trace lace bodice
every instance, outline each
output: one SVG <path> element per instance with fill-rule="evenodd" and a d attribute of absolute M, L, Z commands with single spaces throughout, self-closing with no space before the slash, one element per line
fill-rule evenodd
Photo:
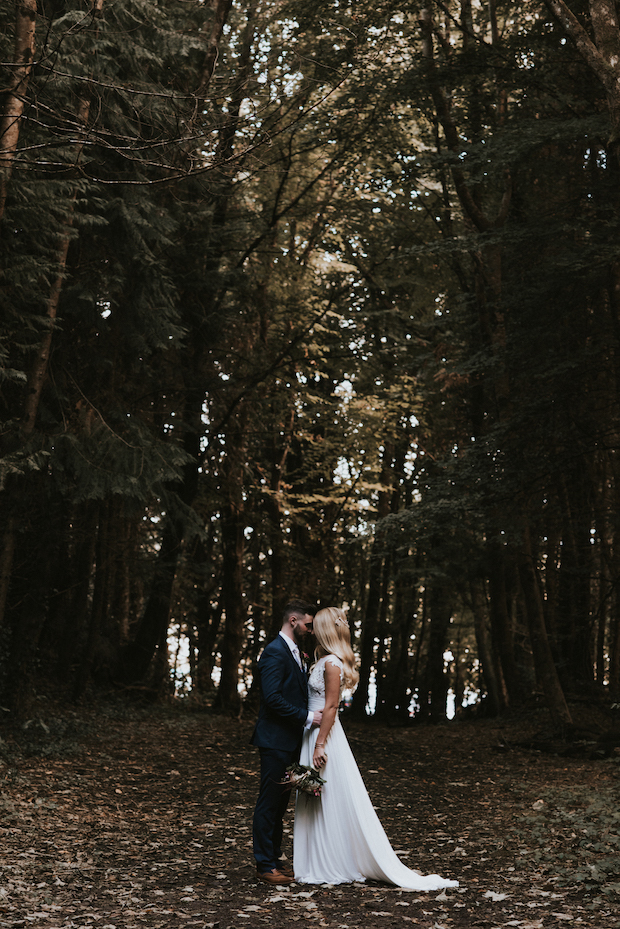
<path fill-rule="evenodd" d="M 309 709 L 314 711 L 323 708 L 325 704 L 325 663 L 328 661 L 339 668 L 342 682 L 342 676 L 343 664 L 341 660 L 333 655 L 326 655 L 321 658 L 313 667 L 309 676 L 308 685 Z"/>

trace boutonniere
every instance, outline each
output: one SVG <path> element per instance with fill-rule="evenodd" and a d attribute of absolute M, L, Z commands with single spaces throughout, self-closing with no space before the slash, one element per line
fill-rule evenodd
<path fill-rule="evenodd" d="M 306 672 L 307 673 L 308 673 L 310 662 L 310 658 L 308 654 L 304 652 L 301 653 L 302 659 L 302 664 Z"/>

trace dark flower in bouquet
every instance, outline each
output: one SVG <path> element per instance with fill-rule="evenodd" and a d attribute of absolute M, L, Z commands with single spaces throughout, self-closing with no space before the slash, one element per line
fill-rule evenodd
<path fill-rule="evenodd" d="M 313 796 L 319 796 L 321 792 L 321 788 L 326 782 L 315 769 L 309 766 L 294 763 L 286 768 L 285 778 L 282 783 L 286 785 Z"/>

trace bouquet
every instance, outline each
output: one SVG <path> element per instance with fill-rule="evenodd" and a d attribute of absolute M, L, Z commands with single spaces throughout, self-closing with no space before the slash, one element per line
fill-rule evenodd
<path fill-rule="evenodd" d="M 326 782 L 313 767 L 308 766 L 295 763 L 287 767 L 285 777 L 282 783 L 286 785 L 313 796 L 319 796 L 321 792 L 322 787 Z"/>

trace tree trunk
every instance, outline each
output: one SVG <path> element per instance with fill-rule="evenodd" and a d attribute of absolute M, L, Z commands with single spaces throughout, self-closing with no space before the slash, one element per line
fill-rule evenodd
<path fill-rule="evenodd" d="M 390 652 L 382 687 L 380 701 L 377 708 L 382 710 L 379 717 L 390 723 L 394 721 L 405 725 L 409 720 L 409 707 L 411 700 L 410 686 L 411 682 L 410 667 L 409 645 L 414 623 L 414 609 L 404 609 L 404 598 L 397 593 L 394 612 L 393 629 L 390 646 Z"/>
<path fill-rule="evenodd" d="M 37 652 L 40 638 L 46 619 L 51 567 L 51 561 L 47 556 L 43 509 L 43 496 L 40 484 L 34 488 L 31 498 L 32 518 L 28 527 L 31 531 L 22 533 L 16 539 L 15 572 L 20 581 L 7 616 L 11 630 L 9 647 L 6 651 L 10 657 L 8 688 L 4 698 L 11 711 L 11 721 L 18 724 L 32 715 L 38 669 L 37 664 Z"/>
<path fill-rule="evenodd" d="M 182 520 L 169 517 L 164 528 L 148 599 L 133 639 L 121 652 L 120 680 L 126 684 L 135 684 L 142 680 L 145 676 L 164 633 L 168 628 L 172 593 L 184 530 Z"/>
<path fill-rule="evenodd" d="M 286 472 L 286 465 L 290 449 L 290 437 L 293 433 L 296 414 L 294 407 L 289 411 L 286 432 L 286 439 L 282 447 L 278 446 L 276 437 L 272 435 L 270 452 L 270 493 L 265 496 L 265 506 L 269 520 L 269 546 L 271 550 L 270 562 L 272 611 L 267 631 L 269 638 L 275 637 L 281 627 L 283 611 L 290 596 L 286 587 L 284 534 L 282 527 L 282 510 L 281 503 L 283 478 Z"/>
<path fill-rule="evenodd" d="M 73 546 L 71 555 L 70 576 L 72 580 L 73 590 L 62 624 L 58 649 L 58 668 L 60 675 L 65 678 L 69 677 L 77 660 L 77 656 L 86 639 L 90 614 L 89 608 L 91 589 L 92 574 L 95 562 L 98 531 L 99 504 L 89 500 L 73 516 Z"/>
<path fill-rule="evenodd" d="M 547 538 L 545 546 L 546 552 L 544 563 L 545 616 L 549 636 L 553 641 L 558 639 L 564 618 L 560 604 L 560 593 L 559 588 L 560 572 L 558 568 L 558 553 L 561 549 L 562 536 L 559 527 L 555 522 L 547 530 Z"/>
<path fill-rule="evenodd" d="M 199 443 L 202 430 L 202 392 L 197 388 L 186 391 L 186 403 L 180 425 L 183 434 L 184 450 L 188 456 L 181 480 L 169 486 L 168 491 L 169 496 L 159 552 L 156 559 L 147 600 L 132 640 L 123 649 L 120 658 L 120 680 L 126 684 L 135 684 L 145 677 L 159 644 L 165 642 L 169 623 L 172 596 L 176 573 L 190 516 L 187 511 L 191 508 L 198 491 L 198 471 L 200 459 Z"/>
<path fill-rule="evenodd" d="M 192 690 L 201 695 L 205 695 L 213 691 L 215 686 L 212 677 L 213 668 L 215 663 L 215 649 L 221 618 L 221 607 L 213 607 L 213 599 L 219 599 L 219 591 L 214 576 L 214 533 L 210 532 L 206 540 L 200 539 L 195 542 L 190 555 L 190 571 L 197 579 L 197 596 L 193 623 L 188 620 L 188 636 L 190 640 L 190 660 L 192 680 Z M 197 655 L 192 658 L 192 652 L 195 647 Z"/>
<path fill-rule="evenodd" d="M 221 676 L 216 704 L 219 710 L 232 715 L 239 715 L 241 703 L 238 687 L 239 683 L 239 665 L 242 651 L 244 626 L 247 616 L 243 594 L 244 518 L 228 506 L 222 515 L 222 532 L 223 554 L 222 572 L 223 580 L 222 592 L 225 617 L 224 632 L 220 648 L 221 656 Z"/>
<path fill-rule="evenodd" d="M 542 687 L 548 708 L 555 724 L 562 728 L 572 723 L 571 717 L 555 666 L 546 630 L 542 599 L 534 561 L 529 526 L 524 519 L 522 526 L 522 542 L 518 560 L 519 572 L 524 598 L 530 638 L 538 683 Z"/>
<path fill-rule="evenodd" d="M 369 691 L 371 675 L 374 663 L 375 640 L 379 633 L 381 598 L 385 565 L 385 559 L 378 552 L 378 542 L 376 538 L 371 549 L 368 590 L 368 595 L 362 621 L 360 647 L 359 684 L 353 696 L 350 713 L 353 718 L 365 719 L 367 715 L 366 709 L 369 699 Z"/>
<path fill-rule="evenodd" d="M 387 579 L 390 561 L 382 554 L 383 536 L 381 531 L 376 531 L 370 552 L 368 594 L 361 627 L 359 682 L 352 699 L 351 714 L 354 718 L 365 719 L 369 696 L 369 687 L 374 660 L 375 640 L 381 631 L 381 615 L 387 616 L 387 603 L 383 603 L 387 589 Z M 394 477 L 392 470 L 392 457 L 386 443 L 382 459 L 381 484 L 387 488 L 391 488 Z M 379 493 L 377 512 L 378 521 L 389 515 L 392 491 L 382 489 Z M 380 677 L 381 668 L 377 665 L 376 683 L 378 692 L 381 686 Z M 377 708 L 379 705 L 379 694 L 377 693 Z"/>
<path fill-rule="evenodd" d="M 215 70 L 219 52 L 219 45 L 223 31 L 225 25 L 232 7 L 232 0 L 211 0 L 211 7 L 213 11 L 213 19 L 198 89 L 195 95 L 200 99 L 204 99 Z"/>
<path fill-rule="evenodd" d="M 244 404 L 237 412 L 233 428 L 229 428 L 224 473 L 224 490 L 227 499 L 222 509 L 221 525 L 222 529 L 222 604 L 225 616 L 224 632 L 220 647 L 221 657 L 221 675 L 216 704 L 221 711 L 238 716 L 241 708 L 239 689 L 239 667 L 243 648 L 244 628 L 248 616 L 247 601 L 244 596 L 245 588 L 244 581 L 245 527 L 244 474 L 246 459 L 246 435 L 248 407 Z"/>
<path fill-rule="evenodd" d="M 6 94 L 5 110 L 0 121 L 0 222 L 4 215 L 8 188 L 20 134 L 20 124 L 26 100 L 26 93 L 34 62 L 37 6 L 36 0 L 16 0 L 15 46 L 13 64 L 9 71 L 10 79 Z"/>
<path fill-rule="evenodd" d="M 2 630 L 12 570 L 15 545 L 15 517 L 9 517 L 2 539 L 2 547 L 0 555 L 0 630 Z"/>
<path fill-rule="evenodd" d="M 432 722 L 438 722 L 446 719 L 447 705 L 447 696 L 449 684 L 445 669 L 444 653 L 446 648 L 446 639 L 452 613 L 452 608 L 448 598 L 448 592 L 439 582 L 435 581 L 430 591 L 429 604 L 430 619 L 428 633 L 428 642 L 426 666 L 423 676 L 424 686 L 421 695 L 421 717 Z"/>
<path fill-rule="evenodd" d="M 593 682 L 592 632 L 590 614 L 591 600 L 590 579 L 592 575 L 590 529 L 594 521 L 588 500 L 589 495 L 584 485 L 584 474 L 563 476 L 558 481 L 561 508 L 563 515 L 562 555 L 560 569 L 561 610 L 563 617 L 560 649 L 555 649 L 560 666 L 560 674 L 565 688 L 574 687 L 578 690 Z"/>
<path fill-rule="evenodd" d="M 109 588 L 108 580 L 109 566 L 108 555 L 109 541 L 108 537 L 110 504 L 101 503 L 99 507 L 99 516 L 95 547 L 95 574 L 89 624 L 83 651 L 80 658 L 73 694 L 73 700 L 78 701 L 84 693 L 91 679 L 97 643 L 107 606 L 107 595 Z"/>
<path fill-rule="evenodd" d="M 482 674 L 485 684 L 489 710 L 492 715 L 496 716 L 508 708 L 508 695 L 501 671 L 501 665 L 494 652 L 488 614 L 488 604 L 479 580 L 473 580 L 470 587 L 474 620 L 474 625 L 479 658 L 481 665 Z"/>
<path fill-rule="evenodd" d="M 489 541 L 488 545 L 489 559 L 488 571 L 489 583 L 490 616 L 493 639 L 500 661 L 501 670 L 510 704 L 518 704 L 523 696 L 515 658 L 513 625 L 509 610 L 506 582 L 505 549 L 499 542 Z"/>
<path fill-rule="evenodd" d="M 57 275 L 52 287 L 46 310 L 48 325 L 29 373 L 21 430 L 22 441 L 33 432 L 42 391 L 46 379 L 53 335 L 62 287 L 66 270 L 68 252 L 71 239 L 71 229 L 73 225 L 75 204 L 78 192 L 74 191 L 69 215 L 65 221 L 65 229 L 62 234 L 57 256 Z M 77 121 L 82 125 L 87 125 L 90 106 L 88 99 L 80 98 Z M 79 160 L 83 148 L 80 144 L 76 157 L 76 165 Z"/>
<path fill-rule="evenodd" d="M 422 717 L 423 688 L 423 683 L 420 679 L 420 668 L 423 648 L 425 641 L 428 624 L 427 620 L 428 588 L 424 587 L 419 597 L 418 610 L 420 615 L 419 632 L 416 639 L 411 680 L 412 693 L 417 696 L 417 700 L 419 707 L 414 715 Z"/>
<path fill-rule="evenodd" d="M 131 612 L 131 568 L 133 552 L 135 518 L 128 514 L 125 501 L 118 498 L 115 503 L 111 543 L 113 547 L 114 568 L 113 585 L 109 597 L 109 622 L 106 628 L 106 633 L 110 639 L 112 645 L 118 649 L 128 641 Z"/>
<path fill-rule="evenodd" d="M 620 701 L 620 593 L 616 586 L 610 609 L 609 632 L 609 687 L 610 697 L 615 701 Z"/>

